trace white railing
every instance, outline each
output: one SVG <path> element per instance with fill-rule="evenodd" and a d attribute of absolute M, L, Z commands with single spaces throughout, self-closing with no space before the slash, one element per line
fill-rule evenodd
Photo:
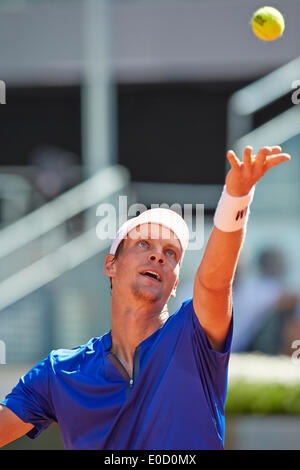
<path fill-rule="evenodd" d="M 127 188 L 130 182 L 130 176 L 128 170 L 121 166 L 117 165 L 103 170 L 91 178 L 71 189 L 47 204 L 0 231 L 0 257 L 5 257 L 9 255 L 14 255 L 15 250 L 19 250 L 17 255 L 22 257 L 22 250 L 28 243 L 33 242 L 68 220 L 75 215 L 92 207 L 111 196 Z M 88 229 L 82 234 L 63 244 L 51 252 L 46 253 L 39 259 L 20 269 L 15 273 L 8 276 L 0 282 L 0 311 L 57 278 L 67 271 L 77 266 L 93 256 L 107 248 L 110 244 L 111 240 L 100 240 L 96 234 L 96 213 L 95 215 L 95 226 Z"/>
<path fill-rule="evenodd" d="M 300 57 L 257 80 L 233 94 L 228 103 L 228 123 L 227 134 L 228 146 L 232 147 L 237 140 L 250 133 L 253 128 L 253 121 L 254 113 L 260 110 L 289 93 L 293 91 L 293 83 L 300 78 Z M 283 141 L 286 140 L 283 136 Z"/>
<path fill-rule="evenodd" d="M 39 260 L 35 262 L 6 279 L 0 283 L 0 311 L 57 278 L 67 271 L 79 265 L 96 254 L 101 252 L 109 246 L 110 240 L 101 240 L 96 237 L 96 228 L 92 228 L 54 251 L 44 256 Z"/>
<path fill-rule="evenodd" d="M 292 215 L 299 210 L 299 198 L 300 194 L 298 180 L 300 172 L 300 150 L 296 140 L 300 137 L 300 105 L 293 103 L 292 98 L 294 91 L 293 85 L 300 77 L 300 57 L 284 66 L 234 93 L 229 101 L 228 112 L 228 148 L 232 148 L 240 158 L 246 145 L 252 145 L 255 153 L 264 145 L 281 145 L 284 152 L 290 152 L 292 156 L 291 162 L 280 167 L 280 171 L 273 169 L 271 177 L 268 173 L 264 178 L 264 183 L 256 195 L 254 205 L 256 213 L 266 211 L 270 214 L 274 208 L 282 213 Z M 254 128 L 254 113 L 284 96 L 290 93 L 291 107 L 258 127 Z M 280 192 L 277 190 L 280 185 Z"/>
<path fill-rule="evenodd" d="M 275 117 L 264 124 L 244 135 L 235 141 L 233 145 L 235 151 L 239 154 L 241 154 L 243 148 L 250 143 L 256 152 L 261 146 L 268 145 L 281 145 L 300 133 L 300 105 L 296 105 Z"/>
<path fill-rule="evenodd" d="M 87 209 L 108 196 L 119 191 L 129 183 L 129 173 L 124 167 L 117 165 L 103 170 L 91 178 L 64 193 L 45 205 L 6 227 L 0 233 L 0 259 L 21 248 L 30 242 L 38 238 L 74 216 Z"/>

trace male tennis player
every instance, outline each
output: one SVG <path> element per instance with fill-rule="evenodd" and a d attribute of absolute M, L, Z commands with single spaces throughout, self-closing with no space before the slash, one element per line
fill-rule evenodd
<path fill-rule="evenodd" d="M 281 147 L 264 147 L 254 156 L 251 147 L 245 148 L 241 162 L 232 150 L 227 153 L 231 168 L 226 177 L 225 186 L 214 217 L 214 225 L 203 258 L 195 276 L 193 298 L 186 300 L 174 315 L 168 316 L 167 301 L 175 293 L 178 282 L 180 265 L 189 239 L 188 229 L 183 219 L 174 212 L 164 209 L 146 211 L 121 227 L 105 261 L 104 271 L 110 277 L 112 289 L 111 308 L 111 331 L 100 338 L 93 338 L 86 344 L 71 350 L 56 350 L 21 378 L 18 384 L 0 405 L 0 442 L 2 446 L 26 433 L 34 439 L 52 422 L 58 422 L 65 449 L 141 449 L 145 450 L 208 449 L 224 449 L 224 410 L 226 395 L 227 372 L 232 332 L 232 283 L 239 254 L 245 234 L 247 220 L 256 182 L 273 166 L 290 159 L 289 155 L 281 153 Z"/>

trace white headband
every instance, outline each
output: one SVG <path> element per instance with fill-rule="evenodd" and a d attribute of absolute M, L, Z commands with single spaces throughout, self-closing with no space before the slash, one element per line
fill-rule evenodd
<path fill-rule="evenodd" d="M 138 216 L 128 220 L 121 226 L 111 246 L 110 253 L 114 255 L 121 241 L 126 238 L 127 234 L 134 228 L 142 224 L 153 223 L 159 224 L 173 231 L 181 243 L 182 251 L 182 259 L 189 242 L 189 232 L 188 227 L 183 218 L 174 211 L 164 208 L 153 208 L 155 209 L 150 209 L 143 212 Z"/>

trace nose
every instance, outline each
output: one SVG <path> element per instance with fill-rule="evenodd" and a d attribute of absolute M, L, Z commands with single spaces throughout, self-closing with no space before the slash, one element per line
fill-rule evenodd
<path fill-rule="evenodd" d="M 149 255 L 148 260 L 159 264 L 161 265 L 165 264 L 165 259 L 162 253 L 160 253 L 156 252 L 158 253 L 153 253 Z"/>

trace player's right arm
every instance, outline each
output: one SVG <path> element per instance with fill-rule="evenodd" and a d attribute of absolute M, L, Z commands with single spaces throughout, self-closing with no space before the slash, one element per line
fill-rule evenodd
<path fill-rule="evenodd" d="M 26 423 L 23 421 L 13 412 L 7 407 L 3 405 L 0 405 L 0 447 L 1 447 L 19 438 L 29 432 L 34 426 L 30 423 Z"/>
<path fill-rule="evenodd" d="M 200 265 L 196 273 L 193 294 L 193 302 L 195 313 L 208 338 L 213 349 L 222 352 L 230 326 L 232 311 L 232 285 L 240 251 L 242 246 L 245 234 L 245 228 L 231 231 L 223 231 L 215 226 L 208 241 L 206 249 Z M 228 151 L 227 155 L 231 168 L 226 176 L 225 183 L 229 195 L 239 198 L 248 195 L 253 187 L 270 168 L 290 159 L 290 155 L 281 152 L 281 146 L 262 147 L 256 155 L 252 155 L 252 147 L 246 146 L 243 153 L 243 158 L 241 162 L 232 150 Z"/>

